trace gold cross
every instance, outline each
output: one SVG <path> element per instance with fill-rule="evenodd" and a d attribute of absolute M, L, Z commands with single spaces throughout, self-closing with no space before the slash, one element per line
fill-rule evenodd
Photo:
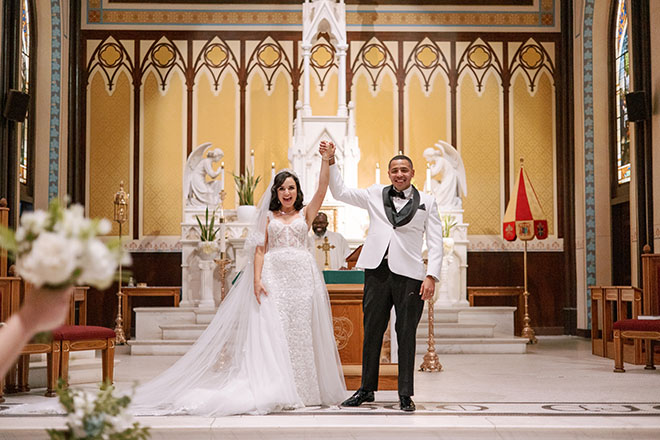
<path fill-rule="evenodd" d="M 330 244 L 327 235 L 324 239 L 323 244 L 317 246 L 318 249 L 322 250 L 325 254 L 325 261 L 324 270 L 330 270 L 329 259 L 330 250 L 335 248 L 335 246 Z"/>

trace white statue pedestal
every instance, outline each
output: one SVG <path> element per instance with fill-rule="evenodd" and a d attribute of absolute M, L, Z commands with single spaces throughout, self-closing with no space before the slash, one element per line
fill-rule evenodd
<path fill-rule="evenodd" d="M 438 307 L 465 307 L 469 306 L 467 298 L 467 252 L 469 241 L 467 237 L 467 232 L 468 224 L 463 223 L 463 209 L 449 209 L 441 210 L 439 214 L 442 220 L 446 216 L 453 217 L 456 224 L 450 231 L 450 237 L 444 239 L 444 252 L 443 263 L 441 271 L 441 279 L 438 288 L 440 289 L 437 298 L 436 303 Z"/>
<path fill-rule="evenodd" d="M 213 290 L 214 286 L 213 273 L 216 266 L 215 262 L 212 260 L 201 260 L 198 264 L 201 271 L 201 290 L 200 288 L 201 298 L 197 307 L 204 308 L 215 308 L 215 302 L 213 296 Z"/>

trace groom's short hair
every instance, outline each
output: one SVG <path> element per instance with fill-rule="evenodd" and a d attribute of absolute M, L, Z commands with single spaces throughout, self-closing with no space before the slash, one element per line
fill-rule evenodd
<path fill-rule="evenodd" d="M 410 164 L 410 168 L 413 169 L 414 169 L 413 163 L 411 159 L 407 156 L 402 154 L 399 154 L 390 159 L 389 163 L 388 164 L 388 171 L 391 166 L 391 163 L 396 160 L 406 160 Z"/>

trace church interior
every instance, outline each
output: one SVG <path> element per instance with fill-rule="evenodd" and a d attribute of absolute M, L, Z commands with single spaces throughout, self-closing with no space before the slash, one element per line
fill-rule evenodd
<path fill-rule="evenodd" d="M 255 208 L 277 170 L 294 170 L 308 203 L 316 188 L 320 166 L 319 141 L 333 141 L 345 183 L 354 189 L 389 184 L 388 162 L 399 153 L 410 157 L 415 168 L 414 187 L 435 197 L 443 225 L 443 265 L 433 301 L 427 302 L 417 333 L 416 413 L 402 414 L 396 404 L 397 349 L 393 314 L 381 353 L 380 386 L 375 403 L 356 408 L 311 407 L 265 415 L 243 415 L 217 418 L 137 416 L 156 438 L 432 438 L 656 439 L 660 430 L 659 374 L 651 368 L 660 359 L 660 301 L 660 180 L 652 176 L 660 167 L 660 131 L 652 127 L 659 120 L 660 42 L 650 31 L 660 20 L 660 2 L 647 0 L 111 0 L 1 0 L 0 15 L 0 224 L 15 230 L 23 213 L 47 209 L 52 200 L 83 205 L 85 216 L 111 220 L 108 240 L 118 238 L 132 262 L 109 288 L 76 287 L 68 324 L 113 328 L 116 338 L 72 350 L 63 369 L 71 387 L 94 389 L 107 376 L 123 391 L 154 377 L 183 355 L 206 328 L 247 260 L 245 241 Z M 335 336 L 349 392 L 360 386 L 363 272 L 354 266 L 370 226 L 365 211 L 343 204 L 328 192 L 308 239 L 329 291 Z M 49 354 L 24 351 L 19 361 L 0 382 L 0 438 L 48 438 L 45 429 L 64 427 L 65 418 L 54 415 L 3 414 L 9 407 L 44 401 L 54 382 Z M 26 286 L 5 251 L 0 256 L 0 322 L 17 310 Z M 209 211 L 219 231 L 210 247 L 199 232 Z"/>

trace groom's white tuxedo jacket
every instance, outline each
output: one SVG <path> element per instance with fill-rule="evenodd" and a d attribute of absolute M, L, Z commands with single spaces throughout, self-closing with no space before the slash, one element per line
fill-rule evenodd
<path fill-rule="evenodd" d="M 389 186 L 376 184 L 364 189 L 345 188 L 338 166 L 334 165 L 330 167 L 330 179 L 329 186 L 334 199 L 368 210 L 370 218 L 370 225 L 366 239 L 356 265 L 360 268 L 371 269 L 378 267 L 386 253 L 389 267 L 393 273 L 422 281 L 427 274 L 433 276 L 436 280 L 440 279 L 440 274 L 443 254 L 442 225 L 434 197 L 428 194 L 422 193 L 413 188 L 413 197 L 409 203 L 410 207 L 401 209 L 401 213 L 409 212 L 409 215 L 399 216 L 392 207 L 388 194 Z M 422 255 L 422 249 L 424 233 L 426 233 L 428 252 L 428 263 L 425 271 Z"/>

